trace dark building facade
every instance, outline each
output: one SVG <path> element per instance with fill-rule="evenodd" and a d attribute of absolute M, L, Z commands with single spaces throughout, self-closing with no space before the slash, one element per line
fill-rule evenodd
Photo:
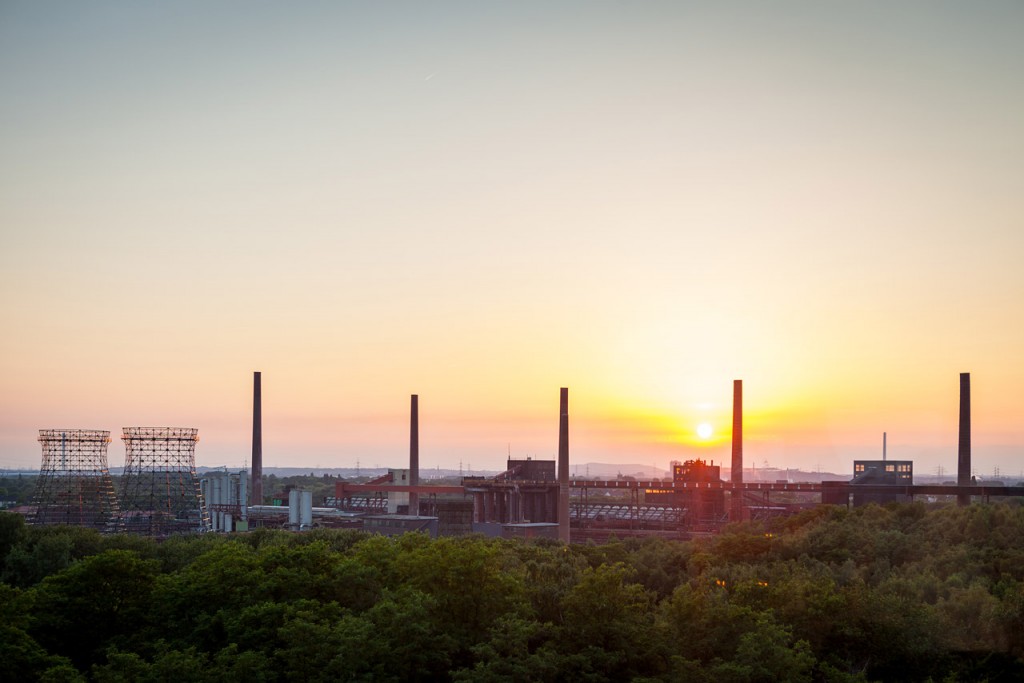
<path fill-rule="evenodd" d="M 517 460 L 509 459 L 507 471 L 493 479 L 481 480 L 467 478 L 463 480 L 466 492 L 474 495 L 474 510 L 473 521 L 477 523 L 557 523 L 558 483 L 556 476 L 556 460 Z"/>
<path fill-rule="evenodd" d="M 860 485 L 881 486 L 905 486 L 913 484 L 913 462 L 908 460 L 855 460 L 854 465 L 854 475 L 850 482 L 853 494 L 853 502 L 855 506 L 873 503 L 882 504 L 888 502 L 905 500 L 906 496 L 900 492 L 887 493 L 867 492 L 857 492 L 856 487 Z"/>
<path fill-rule="evenodd" d="M 556 460 L 535 460 L 528 458 L 526 460 L 508 459 L 506 473 L 510 480 L 523 481 L 556 481 Z"/>
<path fill-rule="evenodd" d="M 644 500 L 647 505 L 667 505 L 684 510 L 683 520 L 685 526 L 691 529 L 699 529 L 720 523 L 727 515 L 724 490 L 715 488 L 701 488 L 699 484 L 709 484 L 722 483 L 720 466 L 702 459 L 696 459 L 683 462 L 672 462 L 672 487 L 645 490 Z"/>

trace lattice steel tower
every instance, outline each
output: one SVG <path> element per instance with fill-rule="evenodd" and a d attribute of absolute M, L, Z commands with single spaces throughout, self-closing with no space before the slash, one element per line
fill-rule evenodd
<path fill-rule="evenodd" d="M 165 428 L 127 427 L 123 429 L 126 458 L 121 490 L 121 525 L 124 531 L 158 537 L 163 537 L 176 533 L 196 533 L 208 531 L 210 520 L 200 488 L 200 483 L 196 474 L 194 453 L 199 431 L 193 428 Z"/>
<path fill-rule="evenodd" d="M 30 518 L 30 523 L 44 525 L 64 524 L 94 528 L 104 531 L 113 531 L 118 515 L 118 504 L 107 463 L 107 446 L 111 440 L 109 431 L 77 429 L 40 429 L 38 440 L 42 447 L 42 462 L 33 500 L 35 511 Z"/>

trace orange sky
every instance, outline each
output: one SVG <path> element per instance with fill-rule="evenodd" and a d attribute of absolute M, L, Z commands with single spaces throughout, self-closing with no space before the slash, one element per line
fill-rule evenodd
<path fill-rule="evenodd" d="M 514 5 L 298 3 L 246 7 L 203 3 L 53 2 L 0 7 L 0 467 L 39 466 L 38 428 L 199 427 L 198 464 L 242 467 L 249 451 L 251 371 L 264 372 L 265 466 L 399 466 L 406 460 L 408 395 L 421 396 L 421 460 L 425 466 L 500 469 L 507 455 L 551 457 L 557 448 L 557 388 L 570 387 L 573 462 L 617 462 L 656 466 L 697 455 L 726 460 L 732 379 L 745 380 L 749 463 L 849 472 L 853 458 L 877 456 L 887 430 L 890 457 L 914 459 L 919 473 L 955 470 L 958 373 L 973 373 L 975 469 L 1024 475 L 1023 363 L 1024 217 L 1024 9 L 1018 3 L 783 3 L 518 3 Z M 701 421 L 717 430 L 707 442 L 694 437 Z M 114 438 L 109 463 L 123 462 L 123 446 Z"/>

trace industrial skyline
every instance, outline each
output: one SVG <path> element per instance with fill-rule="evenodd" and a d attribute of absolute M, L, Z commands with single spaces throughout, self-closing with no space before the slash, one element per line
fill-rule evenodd
<path fill-rule="evenodd" d="M 58 427 L 117 431 L 125 425 L 184 425 L 199 428 L 196 465 L 242 468 L 251 457 L 251 372 L 263 371 L 263 466 L 348 467 L 402 463 L 409 446 L 408 395 L 419 395 L 419 450 L 422 466 L 502 470 L 506 457 L 555 458 L 559 449 L 553 387 L 573 390 L 572 462 L 633 462 L 660 467 L 692 456 L 730 462 L 732 380 L 743 377 L 743 455 L 750 464 L 840 472 L 887 447 L 892 458 L 915 461 L 915 472 L 956 474 L 958 373 L 971 372 L 973 467 L 1015 475 L 1024 467 L 1024 315 L 1024 193 L 1024 6 L 1017 2 L 671 3 L 297 3 L 238 6 L 185 2 L 4 3 L 0 15 L 0 468 L 38 466 L 37 430 Z M 109 466 L 120 467 L 125 453 L 113 447 Z"/>
<path fill-rule="evenodd" d="M 957 466 L 948 470 L 956 473 L 956 482 L 962 486 L 970 485 L 974 474 L 981 474 L 972 462 L 970 373 L 959 373 L 959 402 L 957 455 Z M 263 447 L 262 426 L 262 372 L 254 370 L 252 382 L 252 432 L 250 458 L 240 466 L 244 470 L 250 470 L 253 478 L 253 492 L 257 499 L 262 498 Z M 743 380 L 733 380 L 731 430 L 728 435 L 731 479 L 732 483 L 742 483 L 744 470 L 749 469 L 756 472 L 757 461 L 744 465 L 743 452 Z M 570 463 L 568 443 L 568 387 L 560 390 L 558 436 L 558 468 L 560 484 L 566 489 L 570 472 L 579 467 Z M 417 486 L 420 468 L 419 457 L 419 396 L 414 393 L 411 397 L 408 447 L 410 486 Z M 681 451 L 681 457 L 706 459 L 713 462 L 716 453 L 724 466 L 721 449 Z M 699 439 L 713 443 L 711 436 L 717 436 L 719 442 L 724 438 L 704 430 L 710 423 L 701 423 L 696 429 Z M 887 433 L 883 431 L 881 453 L 883 461 L 887 456 Z M 936 475 L 943 476 L 947 469 L 940 464 L 936 469 Z M 783 464 L 773 470 L 800 469 Z M 652 476 L 657 476 L 658 463 L 651 466 Z M 384 467 L 395 466 L 394 454 Z M 194 467 L 194 441 L 191 446 L 190 455 Z M 41 434 L 62 430 L 44 429 Z M 381 468 L 381 464 L 377 463 L 367 469 Z M 104 448 L 104 471 L 106 468 L 106 449 Z M 1014 477 L 1013 472 L 1005 472 L 1005 476 Z M 763 467 L 770 469 L 769 463 L 765 461 Z M 559 499 L 559 505 L 563 506 L 566 501 Z M 511 458 L 511 444 L 507 455 Z M 467 470 L 471 470 L 471 463 L 467 463 Z M 319 464 L 311 469 L 322 469 Z M 459 471 L 464 470 L 460 460 Z M 194 435 L 196 430 L 186 430 Z M 646 466 L 630 463 L 641 468 Z M 76 430 L 83 433 L 91 430 Z M 844 472 L 843 467 L 835 472 Z M 44 470 L 46 460 L 44 448 Z M 1000 471 L 997 465 L 993 471 Z M 571 477 L 579 476 L 574 472 Z"/>

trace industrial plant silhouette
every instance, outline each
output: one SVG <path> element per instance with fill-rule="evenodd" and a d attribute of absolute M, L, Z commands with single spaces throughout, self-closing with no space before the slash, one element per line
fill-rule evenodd
<path fill-rule="evenodd" d="M 562 541 L 605 540 L 611 535 L 652 535 L 675 538 L 716 531 L 729 522 L 785 515 L 819 504 L 852 505 L 914 500 L 916 496 L 943 497 L 967 505 L 973 498 L 1024 497 L 1024 488 L 975 484 L 971 476 L 970 374 L 961 373 L 957 481 L 949 485 L 913 484 L 913 462 L 888 460 L 883 436 L 883 459 L 854 461 L 854 477 L 848 481 L 796 482 L 744 482 L 743 382 L 734 379 L 730 478 L 723 481 L 720 466 L 700 459 L 672 463 L 671 479 L 659 480 L 569 478 L 569 388 L 559 389 L 558 460 L 508 459 L 505 471 L 493 477 L 463 476 L 458 484 L 423 484 L 419 476 L 419 395 L 411 395 L 409 465 L 365 483 L 337 482 L 334 495 L 315 508 L 309 491 L 295 490 L 268 506 L 263 492 L 261 372 L 253 372 L 251 480 L 248 473 L 213 472 L 201 478 L 196 475 L 195 454 L 198 429 L 124 427 L 126 463 L 116 495 L 106 458 L 109 431 L 78 429 L 41 429 L 42 465 L 29 522 L 40 525 L 63 524 L 93 527 L 107 533 L 124 532 L 163 537 L 176 533 L 229 532 L 264 527 L 304 530 L 319 526 L 357 528 L 389 535 L 421 530 L 435 536 L 471 533 L 508 537 L 546 537 Z"/>

